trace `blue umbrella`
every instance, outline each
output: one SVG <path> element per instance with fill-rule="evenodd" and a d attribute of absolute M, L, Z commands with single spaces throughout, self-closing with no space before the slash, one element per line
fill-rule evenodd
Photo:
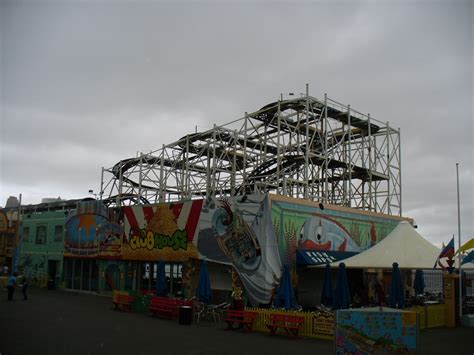
<path fill-rule="evenodd" d="M 196 295 L 199 300 L 207 304 L 211 301 L 212 297 L 212 292 L 210 284 L 210 280 L 209 275 L 207 263 L 206 261 L 203 261 L 200 272 L 199 282 L 198 286 L 196 290 Z"/>
<path fill-rule="evenodd" d="M 338 271 L 336 287 L 335 291 L 333 307 L 335 309 L 348 309 L 351 303 L 351 299 L 348 282 L 346 268 L 344 263 L 340 263 Z"/>
<path fill-rule="evenodd" d="M 390 306 L 393 308 L 404 308 L 404 298 L 403 287 L 401 279 L 401 274 L 397 263 L 393 263 L 392 276 L 389 297 Z"/>
<path fill-rule="evenodd" d="M 332 280 L 332 276 L 331 269 L 329 264 L 326 264 L 325 273 L 324 271 L 323 285 L 321 297 L 321 304 L 325 305 L 326 306 L 332 306 L 333 302 L 333 295 Z"/>
<path fill-rule="evenodd" d="M 291 280 L 290 270 L 288 265 L 285 265 L 283 271 L 276 298 L 275 302 L 275 306 L 279 308 L 283 308 L 288 310 L 291 309 L 298 309 L 299 305 L 297 303 L 294 291 Z"/>
<path fill-rule="evenodd" d="M 421 270 L 416 270 L 414 282 L 413 286 L 416 294 L 423 294 L 425 286 L 423 271 Z"/>
<path fill-rule="evenodd" d="M 156 288 L 156 295 L 159 296 L 167 296 L 168 294 L 168 290 L 166 278 L 165 267 L 165 263 L 161 260 L 158 265 L 157 275 Z"/>

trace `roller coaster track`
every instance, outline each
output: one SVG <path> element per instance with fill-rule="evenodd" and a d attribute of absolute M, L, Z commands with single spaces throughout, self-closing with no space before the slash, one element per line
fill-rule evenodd
<path fill-rule="evenodd" d="M 236 145 L 256 151 L 264 151 L 275 156 L 268 158 L 247 175 L 247 183 L 262 182 L 268 179 L 279 171 L 285 173 L 296 170 L 306 163 L 305 153 L 308 146 L 303 144 L 299 146 L 300 155 L 292 152 L 279 156 L 279 148 L 261 139 L 263 134 L 245 137 L 239 136 L 226 129 L 217 128 L 217 131 L 211 130 L 186 135 L 168 147 L 174 146 L 184 152 L 195 154 L 195 156 L 188 157 L 187 169 L 202 173 L 206 173 L 206 168 L 198 164 L 193 164 L 193 160 L 199 158 L 199 154 L 209 154 L 212 149 L 215 154 L 221 155 L 222 159 L 230 161 L 227 154 L 219 154 L 226 151 L 228 146 Z M 380 130 L 379 126 L 332 107 L 327 106 L 315 99 L 310 99 L 311 112 L 306 114 L 306 120 L 298 122 L 291 118 L 287 118 L 281 123 L 276 119 L 278 112 L 290 110 L 297 112 L 306 112 L 308 103 L 306 98 L 292 100 L 285 100 L 268 104 L 249 116 L 266 126 L 266 134 L 273 134 L 280 130 L 287 133 L 298 131 L 303 134 L 307 132 L 307 126 L 324 116 L 329 117 L 344 124 L 355 128 L 352 132 L 352 137 L 358 137 L 369 132 L 373 135 Z M 164 167 L 179 169 L 184 169 L 185 160 L 168 159 L 149 155 L 144 155 L 140 157 L 122 160 L 114 165 L 111 172 L 116 179 L 120 179 L 134 187 L 158 191 L 158 187 L 141 184 L 126 176 L 126 172 L 140 164 L 151 167 L 163 164 Z M 330 150 L 333 145 L 330 141 L 326 142 L 326 147 L 322 147 L 322 139 L 314 139 L 310 150 L 314 153 L 307 157 L 310 163 L 321 166 L 326 162 L 322 156 L 314 155 L 315 151 L 325 149 Z M 389 179 L 382 174 L 375 174 L 362 167 L 351 165 L 351 177 L 366 180 L 371 173 L 371 179 Z M 331 158 L 327 163 L 328 169 L 349 168 L 348 164 Z M 205 142 L 216 137 L 223 143 L 228 145 L 210 148 L 207 144 L 197 145 L 199 141 Z M 233 155 L 231 159 L 235 159 L 237 171 L 243 169 L 244 161 L 242 156 Z M 328 179 L 335 180 L 347 179 L 348 175 L 340 175 Z M 334 145 L 339 144 L 343 141 L 349 139 L 348 135 L 343 135 Z M 312 183 L 319 182 L 316 178 L 307 182 Z M 243 190 L 242 186 L 236 190 Z M 109 197 L 112 202 L 114 197 Z M 279 181 L 280 186 L 284 183 Z M 229 172 L 233 171 L 229 167 Z"/>

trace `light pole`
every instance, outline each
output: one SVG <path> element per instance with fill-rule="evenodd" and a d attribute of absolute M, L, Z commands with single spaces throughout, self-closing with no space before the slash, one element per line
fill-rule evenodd
<path fill-rule="evenodd" d="M 460 210 L 460 201 L 459 178 L 459 163 L 456 163 L 457 188 L 457 202 L 458 224 L 458 252 L 459 274 L 459 298 L 460 302 L 459 303 L 460 319 L 462 322 L 462 275 L 461 254 L 461 250 L 460 252 L 461 244 L 461 233 Z"/>

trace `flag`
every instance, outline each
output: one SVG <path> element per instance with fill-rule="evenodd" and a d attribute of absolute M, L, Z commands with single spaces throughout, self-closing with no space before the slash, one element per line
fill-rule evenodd
<path fill-rule="evenodd" d="M 456 253 L 456 254 L 460 252 L 464 252 L 470 249 L 473 249 L 474 247 L 474 238 L 473 238 L 460 247 Z"/>
<path fill-rule="evenodd" d="M 434 269 L 436 266 L 436 264 L 440 259 L 445 258 L 452 258 L 454 255 L 454 235 L 453 237 L 449 243 L 443 248 L 435 263 L 433 267 Z"/>
<path fill-rule="evenodd" d="M 474 262 L 474 251 L 472 251 L 464 257 L 461 264 L 464 265 L 464 264 Z"/>

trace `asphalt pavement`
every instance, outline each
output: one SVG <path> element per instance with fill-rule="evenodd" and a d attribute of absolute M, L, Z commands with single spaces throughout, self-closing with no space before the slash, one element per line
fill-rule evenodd
<path fill-rule="evenodd" d="M 261 333 L 251 332 L 247 333 L 224 330 L 225 326 L 221 323 L 206 322 L 190 325 L 181 325 L 176 321 L 158 319 L 145 314 L 120 312 L 111 310 L 111 298 L 107 297 L 54 290 L 32 289 L 27 301 L 21 301 L 21 292 L 16 293 L 14 302 L 8 302 L 5 291 L 0 302 L 0 355 L 82 355 L 91 354 L 130 355 L 164 354 L 217 355 L 243 355 L 252 354 L 267 355 L 332 354 L 335 350 L 332 342 L 307 339 L 294 339 L 284 336 L 271 336 Z M 447 354 L 451 355 L 474 354 L 474 328 L 439 328 L 420 332 L 420 354 Z"/>

